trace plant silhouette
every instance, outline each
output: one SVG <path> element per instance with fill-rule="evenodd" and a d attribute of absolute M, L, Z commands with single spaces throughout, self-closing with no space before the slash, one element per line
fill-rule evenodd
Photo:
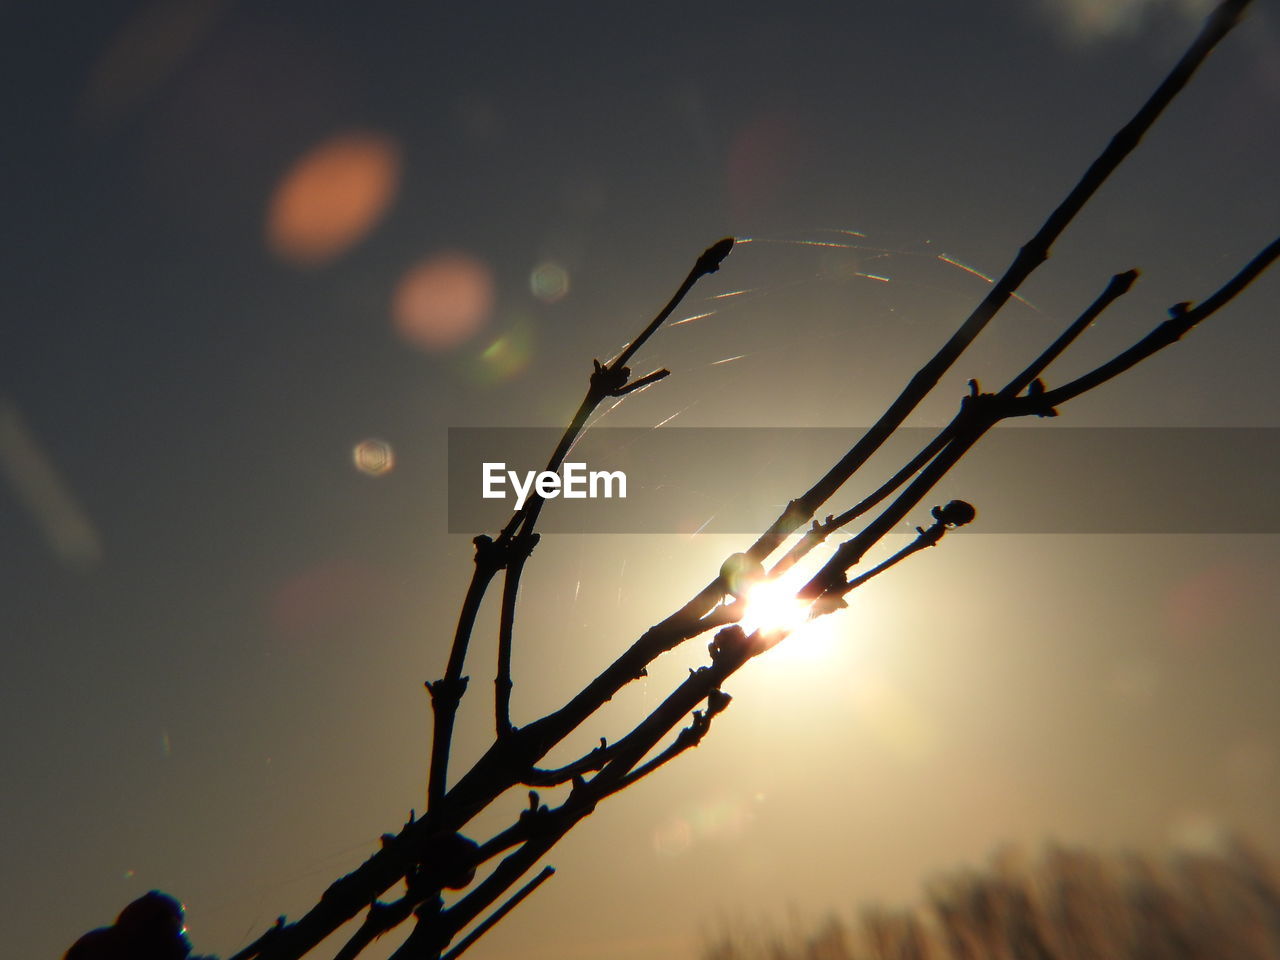
<path fill-rule="evenodd" d="M 465 594 L 443 676 L 426 683 L 434 718 L 425 810 L 382 838 L 382 848 L 357 869 L 333 882 L 309 911 L 294 921 L 281 920 L 230 960 L 293 960 L 310 954 L 343 924 L 362 916 L 361 925 L 337 954 L 338 960 L 354 959 L 380 935 L 413 921 L 394 958 L 455 958 L 554 873 L 548 866 L 520 884 L 562 837 L 605 801 L 698 744 L 731 700 L 722 688 L 726 680 L 756 656 L 786 639 L 787 630 L 744 630 L 742 594 L 748 581 L 775 580 L 827 540 L 866 515 L 871 519 L 841 543 L 796 594 L 813 617 L 837 614 L 852 591 L 977 517 L 969 502 L 928 503 L 933 488 L 990 429 L 1013 418 L 1053 417 L 1074 398 L 1101 386 L 1171 344 L 1228 304 L 1280 255 L 1278 238 L 1197 303 L 1177 303 L 1146 336 L 1090 371 L 1055 385 L 1045 379 L 1053 362 L 1138 279 L 1137 270 L 1118 272 L 1060 335 L 1005 384 L 988 392 L 975 378 L 951 422 L 862 501 L 825 517 L 819 512 L 892 436 L 1032 273 L 1048 259 L 1052 246 L 1238 20 L 1249 0 L 1224 0 L 1156 91 L 1115 136 L 941 348 L 923 364 L 877 420 L 828 471 L 795 496 L 759 538 L 729 560 L 682 606 L 651 627 L 562 706 L 530 722 L 516 723 L 511 714 L 516 604 L 522 577 L 540 539 L 537 526 L 545 501 L 535 492 L 495 536 L 476 536 L 473 575 Z M 543 759 L 666 651 L 708 633 L 709 662 L 692 672 L 622 738 L 600 744 L 566 765 L 545 768 Z M 629 364 L 702 277 L 717 271 L 735 245 L 728 237 L 702 252 L 670 300 L 615 358 L 594 362 L 583 400 L 547 461 L 546 471 L 558 470 L 598 406 L 662 381 L 665 368 L 635 376 Z M 466 662 L 482 604 L 500 579 L 492 743 L 470 769 L 451 779 L 450 760 L 459 706 L 469 688 Z M 514 788 L 528 788 L 528 803 L 504 829 L 481 841 L 463 835 L 469 823 Z M 932 518 L 911 543 L 869 570 L 850 573 L 884 537 L 921 511 Z M 558 804 L 543 803 L 538 789 L 568 787 Z M 404 892 L 388 902 L 379 898 L 400 883 Z M 894 956 L 924 956 L 903 945 Z M 1033 955 L 1028 932 L 1018 942 Z M 442 893 L 458 891 L 447 906 Z"/>
<path fill-rule="evenodd" d="M 1099 956 L 1114 960 L 1190 960 L 1201 957 L 1230 957 L 1239 960 L 1273 960 L 1280 955 L 1280 887 L 1273 865 L 1255 850 L 1235 840 L 1220 853 L 1185 853 L 1164 861 L 1134 854 L 1105 856 L 1078 849 L 1050 847 L 1031 865 L 1015 851 L 1002 851 L 986 869 L 951 873 L 929 882 L 923 902 L 914 908 L 867 907 L 847 923 L 833 916 L 811 928 L 785 932 L 727 930 L 709 940 L 702 953 L 704 960 L 955 960 L 962 958 L 1014 958 L 1030 960 L 1082 960 Z"/>

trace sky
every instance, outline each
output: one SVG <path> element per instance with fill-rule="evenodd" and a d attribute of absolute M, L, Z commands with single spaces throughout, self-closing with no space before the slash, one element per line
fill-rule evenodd
<path fill-rule="evenodd" d="M 851 442 L 963 317 L 1194 36 L 1204 4 L 1180 0 L 843 3 L 251 4 L 221 0 L 5 6 L 5 256 L 0 263 L 0 637 L 3 641 L 0 919 L 15 956 L 54 956 L 152 887 L 181 897 L 196 950 L 228 957 L 284 914 L 297 917 L 423 803 L 431 720 L 422 682 L 440 676 L 471 563 L 470 536 L 447 532 L 447 428 L 560 426 L 580 400 L 594 358 L 609 359 L 656 313 L 703 249 L 725 235 L 741 240 L 720 272 L 702 282 L 631 367 L 673 375 L 608 412 L 602 427 L 849 427 Z M 937 871 L 982 863 L 998 847 L 1060 841 L 1110 850 L 1210 849 L 1234 833 L 1280 853 L 1279 542 L 1269 533 L 1131 534 L 981 534 L 982 504 L 1029 491 L 997 481 L 938 493 L 977 504 L 976 525 L 860 591 L 850 610 L 750 663 L 726 687 L 734 699 L 700 747 L 605 804 L 550 854 L 558 874 L 471 951 L 484 958 L 689 958 L 722 925 L 785 923 L 869 902 L 908 903 Z M 992 384 L 1020 368 L 1119 271 L 1138 266 L 1143 279 L 1047 376 L 1051 386 L 1135 342 L 1178 301 L 1203 299 L 1274 237 L 1280 211 L 1280 16 L 1261 0 L 1057 245 L 1052 257 L 908 422 L 945 423 L 973 376 Z M 522 586 L 513 711 L 519 724 L 557 706 L 642 632 L 707 582 L 743 536 L 562 534 L 543 538 Z M 1274 272 L 1172 349 L 1062 410 L 1058 427 L 1280 427 Z M 707 654 L 696 640 L 618 696 L 577 745 L 618 737 Z M 454 770 L 487 746 L 495 617 L 480 620 Z M 786 502 L 796 480 L 758 468 L 762 451 L 725 446 L 722 495 Z M 1029 492 L 1086 516 L 1107 490 L 1079 477 Z M 514 817 L 525 799 L 513 794 L 465 831 L 481 840 Z M 1198 463 L 1229 492 L 1246 463 Z M 843 510 L 871 481 L 830 501 Z"/>

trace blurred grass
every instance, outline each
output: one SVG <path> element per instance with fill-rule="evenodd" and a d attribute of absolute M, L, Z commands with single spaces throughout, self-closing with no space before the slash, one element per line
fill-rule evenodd
<path fill-rule="evenodd" d="M 723 930 L 705 945 L 703 960 L 1280 960 L 1280 878 L 1273 863 L 1255 848 L 1237 839 L 1216 853 L 1184 853 L 1159 859 L 1135 854 L 1110 855 L 1050 846 L 1032 863 L 1014 850 L 997 855 L 986 869 L 955 872 L 928 883 L 922 904 L 909 908 L 866 907 L 850 922 L 833 916 L 809 930 L 797 929 L 787 933 Z"/>

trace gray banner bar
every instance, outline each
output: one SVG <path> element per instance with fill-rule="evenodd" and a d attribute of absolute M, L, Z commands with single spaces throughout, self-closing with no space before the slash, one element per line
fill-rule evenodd
<path fill-rule="evenodd" d="M 987 435 L 909 517 L 902 530 L 929 523 L 929 507 L 958 497 L 978 508 L 978 519 L 965 531 L 996 533 L 1280 533 L 1280 428 L 1081 428 L 1051 426 L 998 428 Z M 567 458 L 569 477 L 542 478 L 548 497 L 538 525 L 541 532 L 592 533 L 757 533 L 767 527 L 790 499 L 800 495 L 859 438 L 858 428 L 595 428 L 583 436 Z M 531 489 L 562 432 L 559 428 L 450 428 L 448 446 L 449 532 L 471 534 L 499 530 L 517 506 L 517 489 Z M 821 512 L 837 513 L 857 502 L 932 438 L 934 429 L 912 428 L 900 432 Z M 485 498 L 486 463 L 490 492 L 502 497 Z M 625 474 L 625 498 L 619 481 L 614 472 Z"/>

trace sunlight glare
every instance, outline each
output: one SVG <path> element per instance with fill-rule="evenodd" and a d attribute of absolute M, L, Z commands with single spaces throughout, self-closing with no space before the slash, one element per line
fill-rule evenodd
<path fill-rule="evenodd" d="M 808 623 L 809 606 L 796 596 L 796 588 L 782 580 L 763 580 L 750 587 L 747 593 L 745 613 L 740 623 L 748 633 L 759 630 L 765 633 L 781 632 L 792 634 Z"/>
<path fill-rule="evenodd" d="M 774 662 L 786 661 L 811 663 L 827 661 L 837 653 L 837 644 L 848 637 L 843 617 L 827 616 L 809 619 L 809 604 L 797 597 L 802 581 L 791 576 L 780 580 L 763 580 L 749 588 L 746 598 L 746 608 L 740 624 L 748 633 L 758 630 L 771 639 L 773 645 L 764 655 Z"/>
<path fill-rule="evenodd" d="M 763 655 L 776 665 L 790 664 L 805 670 L 829 669 L 836 663 L 847 665 L 865 654 L 868 640 L 875 637 L 883 625 L 885 603 L 893 594 L 882 589 L 871 591 L 858 590 L 846 597 L 849 607 L 813 619 L 809 618 L 810 605 L 796 596 L 814 570 L 804 570 L 801 565 L 792 568 L 780 578 L 760 580 L 748 588 L 744 613 L 739 623 L 749 633 L 759 629 L 766 635 L 777 632 L 780 636 Z"/>

